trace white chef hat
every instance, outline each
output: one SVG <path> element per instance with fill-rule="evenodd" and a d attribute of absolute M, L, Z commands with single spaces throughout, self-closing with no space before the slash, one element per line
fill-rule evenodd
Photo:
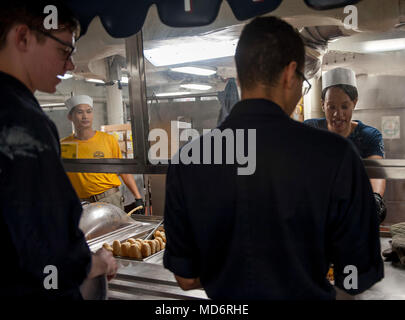
<path fill-rule="evenodd" d="M 322 77 L 322 90 L 329 87 L 337 85 L 349 85 L 353 86 L 357 88 L 356 76 L 353 70 L 339 67 L 331 70 L 325 73 Z"/>
<path fill-rule="evenodd" d="M 69 113 L 71 112 L 74 107 L 80 104 L 86 104 L 92 107 L 93 107 L 93 99 L 90 97 L 86 95 L 76 95 L 78 96 L 74 96 L 65 101 L 65 104 L 67 108 Z"/>

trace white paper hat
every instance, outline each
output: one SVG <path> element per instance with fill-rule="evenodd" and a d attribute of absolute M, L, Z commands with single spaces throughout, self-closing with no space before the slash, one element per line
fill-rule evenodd
<path fill-rule="evenodd" d="M 74 96 L 64 102 L 69 112 L 76 106 L 80 104 L 86 104 L 92 107 L 93 107 L 93 99 L 90 97 L 86 95 L 76 95 L 78 96 Z"/>
<path fill-rule="evenodd" d="M 322 90 L 331 86 L 338 85 L 349 85 L 353 86 L 357 88 L 357 84 L 355 74 L 353 70 L 339 67 L 329 71 L 325 73 L 322 77 Z"/>

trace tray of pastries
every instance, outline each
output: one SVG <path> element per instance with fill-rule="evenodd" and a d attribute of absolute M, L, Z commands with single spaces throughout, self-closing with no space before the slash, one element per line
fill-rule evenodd
<path fill-rule="evenodd" d="M 129 238 L 122 241 L 114 240 L 112 244 L 105 242 L 103 245 L 104 248 L 112 252 L 114 256 L 118 258 L 131 259 L 139 261 L 144 261 L 160 253 L 165 248 L 166 244 L 166 238 L 163 226 L 153 233 L 152 239 L 148 240 L 137 238 Z"/>

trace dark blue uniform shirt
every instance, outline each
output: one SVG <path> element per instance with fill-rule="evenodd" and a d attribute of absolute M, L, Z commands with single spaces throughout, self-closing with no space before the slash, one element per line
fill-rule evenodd
<path fill-rule="evenodd" d="M 167 245 L 164 256 L 164 265 L 175 274 L 185 278 L 199 278 L 209 297 L 215 299 L 335 299 L 335 291 L 326 278 L 330 263 L 334 264 L 336 285 L 342 289 L 345 277 L 344 268 L 350 265 L 356 266 L 358 273 L 358 288 L 347 291 L 356 295 L 383 278 L 383 265 L 380 253 L 379 231 L 374 198 L 370 184 L 361 160 L 347 140 L 331 133 L 315 129 L 291 119 L 275 104 L 267 100 L 254 99 L 237 102 L 227 119 L 221 124 L 220 129 L 256 129 L 256 169 L 253 175 L 237 175 L 238 165 L 170 164 L 167 175 L 165 213 L 164 217 L 167 240 Z M 190 143 L 202 146 L 202 137 Z M 203 159 L 203 150 L 201 146 L 201 160 Z"/>
<path fill-rule="evenodd" d="M 359 120 L 355 120 L 358 124 L 352 133 L 348 137 L 354 144 L 359 152 L 362 158 L 366 158 L 373 155 L 378 155 L 384 158 L 384 144 L 383 140 L 382 135 L 379 130 L 373 127 L 366 125 Z M 308 119 L 303 122 L 313 127 L 327 130 L 327 122 L 325 118 L 321 118 L 319 119 Z"/>
<path fill-rule="evenodd" d="M 0 220 L 0 240 L 2 255 L 0 291 L 2 296 L 22 296 L 34 298 L 56 298 L 60 297 L 72 299 L 81 298 L 79 286 L 86 277 L 90 267 L 91 255 L 83 234 L 78 227 L 82 210 L 81 205 L 69 180 L 65 173 L 60 157 L 59 137 L 55 125 L 45 114 L 28 88 L 15 78 L 0 72 Z M 55 274 L 44 268 L 49 265 L 57 267 L 57 289 L 45 289 L 44 280 L 48 275 Z M 45 282 L 55 284 L 55 281 L 48 281 Z"/>

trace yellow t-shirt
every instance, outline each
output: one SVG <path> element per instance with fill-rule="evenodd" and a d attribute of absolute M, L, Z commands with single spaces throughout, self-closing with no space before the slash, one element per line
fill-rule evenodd
<path fill-rule="evenodd" d="M 72 148 L 62 148 L 62 158 L 72 158 L 72 153 L 75 157 L 84 159 L 115 158 L 122 158 L 120 147 L 116 138 L 109 134 L 100 131 L 96 131 L 96 134 L 91 138 L 87 140 L 81 140 L 77 139 L 72 135 L 68 137 L 61 139 L 61 144 L 77 144 L 77 152 L 71 152 Z M 89 198 L 90 196 L 102 193 L 111 188 L 121 185 L 120 179 L 117 174 L 105 173 L 90 173 L 66 172 L 79 198 Z"/>

